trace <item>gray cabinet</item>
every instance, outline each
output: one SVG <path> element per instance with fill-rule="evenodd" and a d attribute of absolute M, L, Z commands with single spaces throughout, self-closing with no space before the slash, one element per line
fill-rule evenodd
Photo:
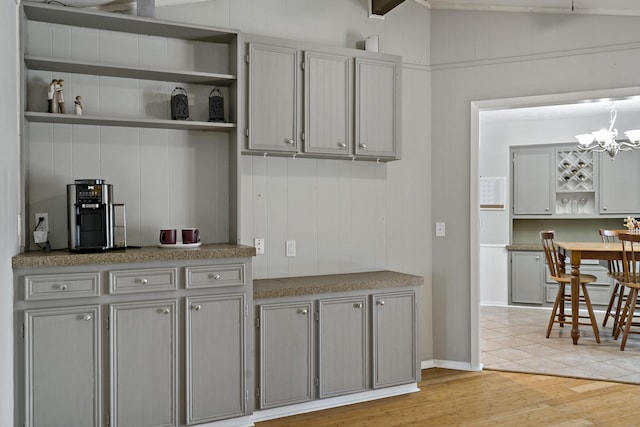
<path fill-rule="evenodd" d="M 186 399 L 188 403 L 186 410 L 187 425 L 191 425 L 204 422 L 241 416 L 245 414 L 245 392 L 246 388 L 244 375 L 245 369 L 245 297 L 242 293 L 186 298 L 185 302 L 186 324 Z"/>
<path fill-rule="evenodd" d="M 410 291 L 375 294 L 372 297 L 372 372 L 372 388 L 379 388 L 408 383 L 417 381 L 419 369 L 417 357 L 416 336 L 416 309 L 415 292 Z"/>
<path fill-rule="evenodd" d="M 552 203 L 553 186 L 555 173 L 552 169 L 552 150 L 548 148 L 540 148 L 538 149 L 521 149 L 513 152 L 512 163 L 513 187 L 513 215 L 520 215 L 527 214 L 544 215 L 553 214 Z"/>
<path fill-rule="evenodd" d="M 25 415 L 24 426 L 29 427 L 84 427 L 101 425 L 102 410 L 101 399 L 101 354 L 100 311 L 97 305 L 74 307 L 24 310 L 24 337 Z"/>
<path fill-rule="evenodd" d="M 297 152 L 299 148 L 297 130 L 298 92 L 298 51 L 292 48 L 252 43 L 249 46 L 249 85 L 248 120 L 249 124 L 248 147 L 253 150 L 291 152 Z"/>
<path fill-rule="evenodd" d="M 356 143 L 355 152 L 357 156 L 376 157 L 397 157 L 400 128 L 399 123 L 400 113 L 399 93 L 400 89 L 400 67 L 396 62 L 359 58 L 355 58 L 355 137 Z"/>
<path fill-rule="evenodd" d="M 318 363 L 319 397 L 322 398 L 363 391 L 367 389 L 368 356 L 368 320 L 367 299 L 365 295 L 356 297 L 323 299 L 319 300 L 318 350 L 319 356 Z"/>
<path fill-rule="evenodd" d="M 544 252 L 531 252 L 527 251 L 517 252 L 510 252 L 511 265 L 510 276 L 510 302 L 514 303 L 533 304 L 543 304 L 545 301 L 544 290 L 545 274 L 544 276 L 545 262 Z"/>
<path fill-rule="evenodd" d="M 352 154 L 351 109 L 352 102 L 351 75 L 351 58 L 347 56 L 320 52 L 306 51 L 304 55 L 304 139 L 304 152 L 311 153 L 342 155 L 348 155 Z"/>
<path fill-rule="evenodd" d="M 259 384 L 260 407 L 264 409 L 309 401 L 313 398 L 313 305 L 311 301 L 298 301 L 300 302 L 279 303 L 260 305 L 259 310 L 260 386 Z"/>
<path fill-rule="evenodd" d="M 159 301 L 111 304 L 110 309 L 110 366 L 111 378 L 110 415 L 111 425 L 115 427 L 142 426 L 178 426 L 178 379 L 177 300 L 161 300 Z"/>
<path fill-rule="evenodd" d="M 640 213 L 640 152 L 636 151 L 620 152 L 612 161 L 606 153 L 601 153 L 600 158 L 600 185 L 599 189 L 600 201 L 600 214 L 624 214 L 631 215 Z"/>

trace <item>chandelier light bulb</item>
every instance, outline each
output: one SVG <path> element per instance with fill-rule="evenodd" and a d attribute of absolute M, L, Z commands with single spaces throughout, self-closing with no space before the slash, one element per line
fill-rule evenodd
<path fill-rule="evenodd" d="M 640 130 L 630 130 L 623 133 L 630 141 L 620 140 L 616 140 L 618 133 L 614 126 L 617 116 L 617 112 L 613 103 L 611 103 L 610 110 L 610 122 L 609 129 L 602 129 L 589 133 L 581 134 L 575 136 L 579 143 L 578 148 L 583 151 L 602 152 L 606 152 L 613 159 L 619 151 L 629 151 L 633 149 L 640 149 Z"/>

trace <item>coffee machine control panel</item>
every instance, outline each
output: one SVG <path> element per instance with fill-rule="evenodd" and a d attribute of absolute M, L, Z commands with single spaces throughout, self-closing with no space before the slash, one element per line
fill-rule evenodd
<path fill-rule="evenodd" d="M 102 186 L 95 186 L 89 185 L 85 186 L 81 185 L 77 185 L 77 203 L 83 205 L 83 207 L 92 207 L 88 205 L 97 205 L 103 202 L 102 193 Z"/>

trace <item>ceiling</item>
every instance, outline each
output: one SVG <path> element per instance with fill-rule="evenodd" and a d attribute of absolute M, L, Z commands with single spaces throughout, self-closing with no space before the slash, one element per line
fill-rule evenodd
<path fill-rule="evenodd" d="M 433 9 L 476 10 L 495 11 L 549 13 L 580 13 L 578 14 L 640 16 L 640 1 L 634 0 L 414 0 Z"/>

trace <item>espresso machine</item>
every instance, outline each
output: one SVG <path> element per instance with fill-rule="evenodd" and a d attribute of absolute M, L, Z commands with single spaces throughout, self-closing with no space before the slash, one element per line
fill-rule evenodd
<path fill-rule="evenodd" d="M 72 184 L 67 185 L 68 219 L 68 249 L 77 252 L 95 252 L 126 247 L 126 229 L 124 209 L 124 204 L 113 204 L 113 186 L 100 179 L 78 179 Z"/>

